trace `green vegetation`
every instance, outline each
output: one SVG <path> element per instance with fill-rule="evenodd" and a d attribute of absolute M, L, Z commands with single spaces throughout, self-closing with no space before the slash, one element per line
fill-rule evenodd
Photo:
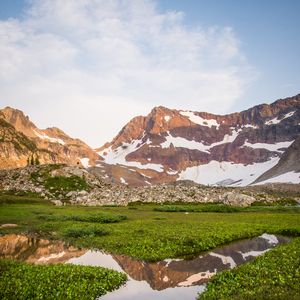
<path fill-rule="evenodd" d="M 40 165 L 40 163 L 38 155 L 36 153 L 32 153 L 31 156 L 30 155 L 27 159 L 27 164 L 28 166 L 33 165 Z"/>
<path fill-rule="evenodd" d="M 66 237 L 70 238 L 89 237 L 94 237 L 107 235 L 109 233 L 105 229 L 94 226 L 91 226 L 83 227 L 76 225 L 78 226 L 74 226 L 70 227 L 63 231 L 63 235 Z"/>
<path fill-rule="evenodd" d="M 41 203 L 37 204 L 1 204 L 0 223 L 15 223 L 20 226 L 13 228 L 6 228 L 0 229 L 0 233 L 19 232 L 26 232 L 44 237 L 64 240 L 76 246 L 102 249 L 113 253 L 126 254 L 136 258 L 154 261 L 167 258 L 182 257 L 192 257 L 203 251 L 211 249 L 234 240 L 257 236 L 265 232 L 272 233 L 277 233 L 296 236 L 300 235 L 299 208 L 295 207 L 252 207 L 236 212 L 202 212 L 203 205 L 185 205 L 190 208 L 191 213 L 161 211 L 164 205 L 149 204 L 126 207 L 96 207 L 66 206 L 58 207 Z"/>
<path fill-rule="evenodd" d="M 74 176 L 67 177 L 63 176 L 59 176 L 49 177 L 45 179 L 44 184 L 45 188 L 46 188 L 55 194 L 56 192 L 60 193 L 62 192 L 67 193 L 71 191 L 85 190 L 89 190 L 89 187 L 85 180 L 77 176 L 72 175 Z"/>
<path fill-rule="evenodd" d="M 18 299 L 22 300 L 29 299 L 75 299 L 92 300 L 122 285 L 126 280 L 126 275 L 114 271 L 99 267 L 81 266 L 68 264 L 50 265 L 36 265 L 28 264 L 6 260 L 0 260 L 0 298 L 4 300 Z"/>
<path fill-rule="evenodd" d="M 39 194 L 34 192 L 26 191 L 18 191 L 10 190 L 8 191 L 0 191 L 0 204 L 38 204 L 38 203 L 46 205 L 50 205 L 50 203 L 45 201 L 44 199 L 41 199 Z"/>
<path fill-rule="evenodd" d="M 252 206 L 293 206 L 298 205 L 298 202 L 292 198 L 282 198 L 276 201 L 271 202 L 263 201 L 257 201 L 253 203 L 252 202 Z"/>
<path fill-rule="evenodd" d="M 155 211 L 166 212 L 219 212 L 226 213 L 242 211 L 243 209 L 238 207 L 234 207 L 222 204 L 187 204 L 183 205 L 163 205 L 160 207 L 155 207 L 154 209 Z"/>
<path fill-rule="evenodd" d="M 198 298 L 202 300 L 227 299 L 245 300 L 250 299 L 260 299 L 264 300 L 271 299 L 293 300 L 300 299 L 300 238 L 296 238 L 289 244 L 280 246 L 262 256 L 257 258 L 254 262 L 243 265 L 235 269 L 222 272 L 216 275 L 208 285 L 207 291 L 203 294 Z"/>
<path fill-rule="evenodd" d="M 127 219 L 128 218 L 124 215 L 115 215 L 104 213 L 100 213 L 96 214 L 89 214 L 83 215 L 85 214 L 79 215 L 39 215 L 38 218 L 43 220 L 50 221 L 75 221 L 80 222 L 99 223 L 103 223 L 101 224 L 110 223 L 116 223 Z"/>
<path fill-rule="evenodd" d="M 255 206 L 247 208 L 234 208 L 213 204 L 176 204 L 160 205 L 135 203 L 128 207 L 114 206 L 97 207 L 65 206 L 57 207 L 44 200 L 29 194 L 15 196 L 12 192 L 2 192 L 0 196 L 0 224 L 15 223 L 19 227 L 11 228 L 0 228 L 0 234 L 11 233 L 24 233 L 47 238 L 63 240 L 75 246 L 96 249 L 102 249 L 113 253 L 126 254 L 136 258 L 152 261 L 175 257 L 192 257 L 202 252 L 239 239 L 254 237 L 266 232 L 300 237 L 300 207 L 277 206 L 271 207 Z M 215 278 L 202 299 L 253 299 L 253 293 L 258 296 L 254 299 L 268 299 L 274 294 L 276 299 L 294 299 L 299 293 L 299 237 L 294 242 L 269 252 L 264 256 L 251 263 L 234 270 L 222 273 Z M 78 271 L 71 282 L 65 274 L 73 271 L 64 271 L 61 266 L 41 267 L 9 262 L 4 262 L 1 267 L 3 271 L 0 280 L 0 299 L 16 299 L 14 292 L 25 297 L 17 299 L 31 299 L 40 295 L 40 299 L 50 299 L 56 295 L 56 299 L 81 298 L 99 295 L 112 288 L 121 284 L 124 279 L 115 282 L 111 272 L 100 275 L 104 279 L 93 281 L 94 271 L 82 271 Z M 39 286 L 33 284 L 33 277 Z M 90 274 L 85 277 L 81 274 Z"/>
<path fill-rule="evenodd" d="M 33 182 L 37 182 L 41 184 L 53 194 L 56 195 L 62 194 L 66 195 L 68 192 L 72 191 L 89 190 L 90 188 L 85 179 L 78 176 L 73 175 L 68 177 L 64 176 L 51 176 L 51 172 L 57 169 L 63 165 L 57 164 L 43 166 L 38 172 L 34 172 L 30 174 L 31 179 Z"/>

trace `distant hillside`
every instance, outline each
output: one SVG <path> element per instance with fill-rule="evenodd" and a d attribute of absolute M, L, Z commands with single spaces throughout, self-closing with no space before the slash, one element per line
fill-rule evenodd
<path fill-rule="evenodd" d="M 112 141 L 97 149 L 98 154 L 103 158 L 102 168 L 106 168 L 105 164 L 116 166 L 112 181 L 128 184 L 136 184 L 136 180 L 132 181 L 131 172 L 140 173 L 139 183 L 148 185 L 165 182 L 173 182 L 179 180 L 191 180 L 198 183 L 238 186 L 242 186 L 251 184 L 264 173 L 276 165 L 284 153 L 300 134 L 300 95 L 279 100 L 271 104 L 262 104 L 241 112 L 224 115 L 216 115 L 204 112 L 198 112 L 170 109 L 163 107 L 155 107 L 149 115 L 136 117 L 123 127 L 119 133 Z"/>
<path fill-rule="evenodd" d="M 92 149 L 83 142 L 77 139 L 74 139 L 65 134 L 62 130 L 56 128 L 38 129 L 22 111 L 8 107 L 0 110 L 0 169 L 22 167 L 31 164 L 65 163 L 71 165 L 82 165 L 86 167 L 95 164 L 95 162 L 102 159 Z"/>

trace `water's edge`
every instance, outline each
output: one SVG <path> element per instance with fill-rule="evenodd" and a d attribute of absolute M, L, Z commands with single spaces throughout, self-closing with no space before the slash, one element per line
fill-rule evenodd
<path fill-rule="evenodd" d="M 12 234 L 0 236 L 0 257 L 41 264 L 62 263 L 68 263 L 106 267 L 127 274 L 129 279 L 126 284 L 119 289 L 100 298 L 103 299 L 114 299 L 131 300 L 144 298 L 142 300 L 159 299 L 195 299 L 195 296 L 205 290 L 205 285 L 210 279 L 216 273 L 225 269 L 230 269 L 249 261 L 255 257 L 268 251 L 280 244 L 289 242 L 291 239 L 287 237 L 265 234 L 255 238 L 237 241 L 198 256 L 193 259 L 188 260 L 180 259 L 167 259 L 157 262 L 148 262 L 139 260 L 123 255 L 114 255 L 105 253 L 101 251 L 84 250 L 80 250 L 59 241 L 52 241 L 33 238 L 23 235 Z"/>

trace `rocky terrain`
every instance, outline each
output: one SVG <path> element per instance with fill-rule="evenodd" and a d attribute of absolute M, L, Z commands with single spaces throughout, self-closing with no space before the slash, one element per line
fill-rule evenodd
<path fill-rule="evenodd" d="M 121 184 L 135 187 L 174 183 L 178 181 L 189 180 L 199 184 L 221 186 L 241 187 L 256 184 L 283 182 L 288 183 L 300 183 L 299 149 L 300 123 L 300 95 L 292 97 L 278 100 L 270 105 L 262 104 L 241 112 L 224 115 L 216 115 L 204 112 L 195 112 L 156 107 L 146 116 L 138 116 L 125 125 L 119 133 L 112 141 L 97 149 L 92 149 L 82 141 L 70 137 L 58 128 L 39 129 L 22 111 L 8 107 L 0 110 L 0 169 L 8 169 L 35 165 L 58 164 L 62 163 L 71 166 L 84 166 L 90 174 L 108 184 Z"/>
<path fill-rule="evenodd" d="M 267 171 L 258 178 L 255 182 L 262 184 L 274 182 L 282 182 L 284 178 L 286 181 L 290 181 L 295 183 L 299 183 L 300 169 L 300 135 L 293 143 L 282 155 L 277 165 Z"/>
<path fill-rule="evenodd" d="M 237 206 L 248 206 L 257 201 L 272 202 L 284 199 L 289 196 L 293 199 L 298 201 L 300 197 L 300 190 L 299 185 L 292 185 L 295 190 L 288 188 L 279 193 L 276 192 L 277 188 L 273 189 L 269 188 L 277 185 L 234 188 L 230 187 L 206 186 L 195 183 L 191 181 L 178 181 L 173 183 L 169 183 L 140 187 L 131 187 L 125 184 L 114 184 L 104 181 L 99 177 L 78 166 L 56 165 L 44 165 L 42 166 L 31 166 L 23 168 L 4 170 L 0 170 L 0 190 L 4 193 L 10 193 L 23 195 L 29 193 L 50 200 L 56 205 L 73 204 L 92 206 L 99 205 L 127 205 L 133 202 L 172 203 L 176 202 L 191 203 L 222 203 Z"/>
<path fill-rule="evenodd" d="M 74 139 L 70 137 L 61 130 L 55 127 L 44 129 L 38 129 L 22 111 L 8 107 L 0 110 L 0 169 L 23 167 L 27 165 L 58 163 L 65 163 L 71 165 L 81 165 L 87 167 L 102 159 L 87 145 L 78 139 Z"/>
<path fill-rule="evenodd" d="M 277 165 L 281 157 L 297 138 L 300 133 L 300 95 L 279 100 L 269 105 L 265 104 L 259 105 L 242 112 L 225 115 L 215 115 L 203 112 L 197 112 L 177 110 L 160 107 L 154 108 L 149 115 L 136 117 L 129 122 L 112 141 L 97 149 L 98 154 L 104 159 L 98 166 L 105 170 L 107 165 L 115 166 L 112 175 L 113 181 L 130 185 L 153 184 L 171 182 L 178 180 L 191 180 L 197 183 L 233 186 L 243 186 L 251 184 L 267 171 Z M 300 183 L 299 170 L 291 169 L 290 172 L 296 172 L 294 183 Z M 280 182 L 288 182 L 290 177 L 281 177 Z M 137 172 L 140 176 L 132 176 L 132 172 Z M 269 178 L 266 173 L 264 180 Z M 281 169 L 283 173 L 286 169 Z"/>

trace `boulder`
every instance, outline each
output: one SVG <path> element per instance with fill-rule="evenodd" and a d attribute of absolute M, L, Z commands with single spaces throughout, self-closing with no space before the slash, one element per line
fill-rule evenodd
<path fill-rule="evenodd" d="M 222 202 L 225 204 L 229 205 L 234 206 L 246 207 L 251 205 L 252 203 L 256 201 L 256 200 L 254 197 L 243 194 L 231 192 L 227 192 L 229 193 L 225 193 L 223 196 Z"/>
<path fill-rule="evenodd" d="M 63 204 L 64 203 L 60 200 L 51 200 L 52 203 L 57 206 L 62 206 Z"/>

